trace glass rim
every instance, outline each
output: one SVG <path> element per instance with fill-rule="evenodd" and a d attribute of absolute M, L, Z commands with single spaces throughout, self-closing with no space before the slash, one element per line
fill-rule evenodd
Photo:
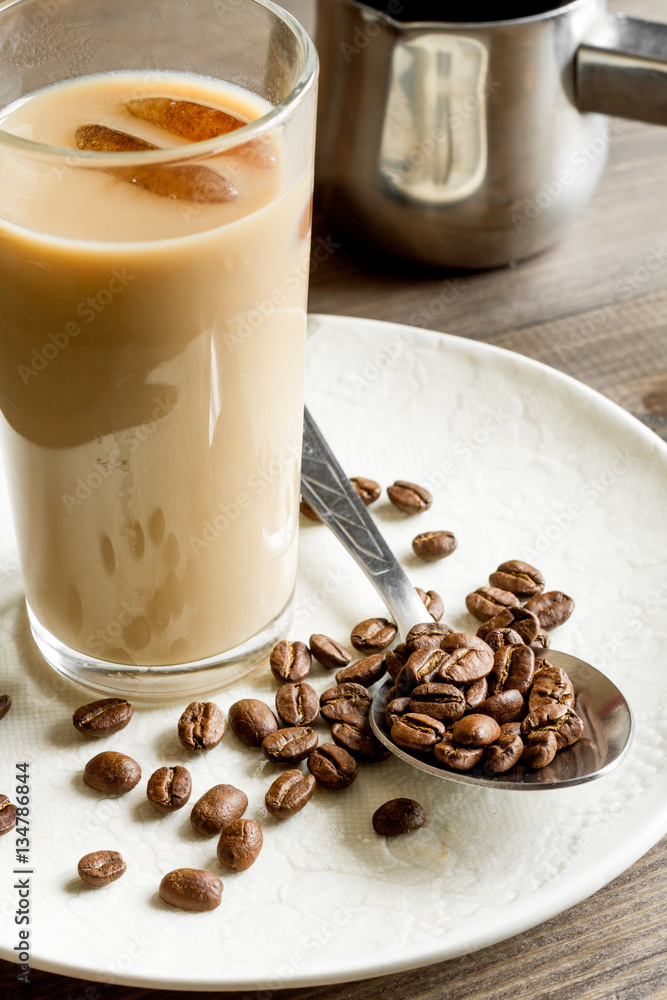
<path fill-rule="evenodd" d="M 315 85 L 318 71 L 318 57 L 313 41 L 297 19 L 271 0 L 243 0 L 266 9 L 289 28 L 300 44 L 303 57 L 303 65 L 298 79 L 286 97 L 264 114 L 240 128 L 218 137 L 187 144 L 137 152 L 101 152 L 52 145 L 15 135 L 0 128 L 0 152 L 7 150 L 45 160 L 66 162 L 66 166 L 74 168 L 115 168 L 179 163 L 207 159 L 230 151 L 281 126 L 293 114 L 296 105 L 302 102 Z M 0 17 L 7 10 L 20 4 L 23 0 L 6 0 L 0 3 Z M 137 72 L 133 70 L 112 70 L 107 73 Z M 168 70 L 151 70 L 151 72 L 173 72 Z M 204 79 L 217 79 L 207 74 Z M 140 71 L 147 72 L 145 67 Z"/>

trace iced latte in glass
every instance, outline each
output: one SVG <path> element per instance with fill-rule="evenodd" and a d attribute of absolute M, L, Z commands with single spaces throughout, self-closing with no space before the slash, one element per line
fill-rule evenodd
<path fill-rule="evenodd" d="M 284 627 L 295 582 L 312 169 L 315 56 L 300 26 L 272 5 L 246 0 L 187 8 L 168 3 L 149 9 L 122 3 L 109 14 L 82 0 L 70 0 L 66 19 L 94 20 L 101 39 L 90 72 L 57 73 L 49 61 L 39 85 L 6 101 L 0 115 L 0 391 L 3 420 L 3 460 L 10 488 L 31 628 L 43 655 L 58 671 L 97 691 L 160 699 L 207 692 L 252 670 Z M 33 33 L 40 4 L 22 0 L 0 14 L 0 31 L 17 30 L 2 19 L 23 10 Z M 126 50 L 130 17 L 140 57 Z M 151 11 L 160 10 L 161 35 L 151 31 Z M 137 43 L 145 29 L 145 52 Z"/>

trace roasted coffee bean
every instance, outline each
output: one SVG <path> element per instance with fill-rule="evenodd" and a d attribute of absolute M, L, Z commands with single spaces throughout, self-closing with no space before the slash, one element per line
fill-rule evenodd
<path fill-rule="evenodd" d="M 238 872 L 247 870 L 256 860 L 263 845 L 263 835 L 260 825 L 255 821 L 245 818 L 240 818 L 233 821 L 222 829 L 216 851 L 218 860 L 223 867 Z"/>
<path fill-rule="evenodd" d="M 223 783 L 214 786 L 202 795 L 193 807 L 190 816 L 190 822 L 196 832 L 204 836 L 211 836 L 219 834 L 221 830 L 235 820 L 241 818 L 248 805 L 247 795 L 241 790 L 232 785 Z"/>
<path fill-rule="evenodd" d="M 504 608 L 512 606 L 520 606 L 519 598 L 513 593 L 494 587 L 481 586 L 475 591 L 467 595 L 465 599 L 466 608 L 474 617 L 483 622 L 493 617 Z"/>
<path fill-rule="evenodd" d="M 526 644 L 532 643 L 540 630 L 540 625 L 536 615 L 522 607 L 518 608 L 511 607 L 505 609 L 481 625 L 476 633 L 478 637 L 484 639 L 492 631 L 508 627 L 512 629 L 519 635 L 520 641 Z"/>
<path fill-rule="evenodd" d="M 356 779 L 358 772 L 358 766 L 356 761 L 345 749 L 332 743 L 326 743 L 320 745 L 307 759 L 307 768 L 320 785 L 330 790 L 340 790 L 349 786 Z"/>
<path fill-rule="evenodd" d="M 465 695 L 461 690 L 453 685 L 442 683 L 425 683 L 419 685 L 413 690 L 410 701 L 410 712 L 423 714 L 446 723 L 459 719 L 464 713 L 466 709 Z"/>
<path fill-rule="evenodd" d="M 426 592 L 417 586 L 416 590 L 424 604 L 426 609 L 434 621 L 439 622 L 444 612 L 444 603 L 442 597 L 436 592 L 432 590 Z"/>
<path fill-rule="evenodd" d="M 79 731 L 89 736 L 97 738 L 115 734 L 123 729 L 128 725 L 133 713 L 132 705 L 122 698 L 108 698 L 90 703 L 80 707 L 73 713 L 73 725 Z"/>
<path fill-rule="evenodd" d="M 77 868 L 79 877 L 87 884 L 94 887 L 104 886 L 119 879 L 127 871 L 127 866 L 120 853 L 114 850 L 100 850 L 86 855 L 79 860 Z"/>
<path fill-rule="evenodd" d="M 544 589 L 545 581 L 541 572 L 531 565 L 520 560 L 510 560 L 499 565 L 496 571 L 489 576 L 489 581 L 492 586 L 511 592 L 522 598 L 529 598 L 541 593 Z"/>
<path fill-rule="evenodd" d="M 468 709 L 473 710 L 486 699 L 488 692 L 488 688 L 487 677 L 483 677 L 467 685 L 460 685 L 464 693 L 466 704 Z"/>
<path fill-rule="evenodd" d="M 388 651 L 384 654 L 387 671 L 394 681 L 404 667 L 411 652 L 406 643 L 399 643 L 393 649 Z"/>
<path fill-rule="evenodd" d="M 532 685 L 528 697 L 528 706 L 529 712 L 533 712 L 543 705 L 553 703 L 564 705 L 571 708 L 575 707 L 575 697 L 572 682 L 565 671 L 544 659 L 540 661 L 541 665 L 534 675 Z"/>
<path fill-rule="evenodd" d="M 483 762 L 485 771 L 494 774 L 504 773 L 517 763 L 521 757 L 524 745 L 520 736 L 509 732 L 501 733 L 497 740 L 487 746 L 484 752 Z"/>
<path fill-rule="evenodd" d="M 417 801 L 407 798 L 396 798 L 386 802 L 375 811 L 372 818 L 373 829 L 379 836 L 395 836 L 412 832 L 423 826 L 426 816 L 423 808 Z"/>
<path fill-rule="evenodd" d="M 455 742 L 465 746 L 479 747 L 485 746 L 499 738 L 500 734 L 500 726 L 491 716 L 480 714 L 471 714 L 465 716 L 453 724 L 452 731 L 452 737 Z"/>
<path fill-rule="evenodd" d="M 466 633 L 451 633 L 442 640 L 441 645 L 446 655 L 438 670 L 438 678 L 447 683 L 454 682 L 468 684 L 489 674 L 493 666 L 493 652 L 484 641 Z"/>
<path fill-rule="evenodd" d="M 7 833 L 15 827 L 16 821 L 17 809 L 15 805 L 11 803 L 8 797 L 4 794 L 0 794 L 0 836 Z"/>
<path fill-rule="evenodd" d="M 141 768 L 137 762 L 123 753 L 112 751 L 104 751 L 94 757 L 86 763 L 83 774 L 83 780 L 89 787 L 106 794 L 125 794 L 137 785 L 141 777 Z"/>
<path fill-rule="evenodd" d="M 310 774 L 306 775 L 298 769 L 293 769 L 283 772 L 272 784 L 265 795 L 265 804 L 268 811 L 278 818 L 283 819 L 293 815 L 302 809 L 308 802 L 312 796 L 316 785 L 315 778 Z"/>
<path fill-rule="evenodd" d="M 475 711 L 479 714 L 487 715 L 494 719 L 499 725 L 509 722 L 518 717 L 524 711 L 524 700 L 522 695 L 518 690 L 509 688 L 490 696 L 478 705 Z"/>
<path fill-rule="evenodd" d="M 413 515 L 427 510 L 432 505 L 432 496 L 430 492 L 417 484 L 406 481 L 397 480 L 393 485 L 386 488 L 389 499 L 394 506 L 403 513 Z"/>
<path fill-rule="evenodd" d="M 495 652 L 505 646 L 524 644 L 521 636 L 511 628 L 505 627 L 506 628 L 493 629 L 485 635 L 484 640 L 491 649 Z"/>
<path fill-rule="evenodd" d="M 233 732 L 246 745 L 252 747 L 258 747 L 265 737 L 279 728 L 279 724 L 273 712 L 265 702 L 257 699 L 242 699 L 232 704 L 228 712 L 228 719 Z M 279 689 L 279 693 L 289 685 L 285 685 Z"/>
<path fill-rule="evenodd" d="M 354 725 L 348 722 L 335 722 L 331 729 L 331 733 L 335 744 L 346 750 L 358 761 L 368 763 L 378 763 L 386 760 L 391 756 L 391 752 L 381 743 L 377 740 L 369 724 L 366 720 L 363 725 Z"/>
<path fill-rule="evenodd" d="M 438 720 L 423 714 L 410 712 L 405 714 L 393 724 L 390 734 L 393 742 L 402 747 L 419 752 L 425 752 L 432 749 L 436 743 L 441 741 L 444 735 L 446 727 Z"/>
<path fill-rule="evenodd" d="M 385 704 L 387 704 L 393 699 L 405 696 L 409 696 L 415 685 L 409 681 L 404 667 L 396 679 L 396 683 L 386 692 L 385 699 Z"/>
<path fill-rule="evenodd" d="M 528 600 L 524 606 L 528 610 L 537 615 L 542 628 L 549 631 L 563 624 L 571 615 L 574 609 L 574 602 L 572 598 L 559 591 L 548 591 Z"/>
<path fill-rule="evenodd" d="M 442 764 L 456 771 L 467 771 L 473 768 L 482 758 L 484 751 L 484 747 L 476 747 L 456 746 L 450 738 L 442 741 L 434 747 L 434 756 Z"/>
<path fill-rule="evenodd" d="M 440 667 L 449 655 L 439 648 L 427 647 L 413 651 L 405 664 L 405 677 L 411 687 L 431 681 L 438 673 Z"/>
<path fill-rule="evenodd" d="M 431 622 L 420 623 L 412 627 L 409 631 L 406 637 L 406 644 L 410 651 L 415 651 L 416 649 L 428 647 L 439 648 L 441 640 L 453 631 L 451 627 L 441 622 L 429 621 Z"/>
<path fill-rule="evenodd" d="M 393 698 L 387 703 L 385 711 L 385 718 L 388 729 L 405 714 L 411 710 L 412 699 L 410 695 Z"/>
<path fill-rule="evenodd" d="M 319 516 L 307 500 L 303 499 L 300 502 L 300 511 L 302 515 L 313 521 L 318 522 L 321 520 Z"/>
<path fill-rule="evenodd" d="M 532 684 L 534 675 L 535 657 L 534 652 L 530 647 L 522 644 L 501 647 L 494 654 L 494 664 L 488 680 L 490 694 L 495 695 L 507 689 L 515 689 L 523 694 L 528 691 Z"/>
<path fill-rule="evenodd" d="M 203 753 L 214 749 L 222 740 L 225 730 L 225 722 L 222 710 L 214 702 L 200 702 L 196 701 L 189 704 L 178 721 L 178 737 L 184 748 L 196 753 Z"/>
<path fill-rule="evenodd" d="M 293 642 L 286 640 L 281 640 L 274 647 L 270 655 L 269 664 L 274 677 L 281 682 L 297 682 L 304 679 L 310 673 L 311 663 L 311 652 L 303 642 L 297 641 Z"/>
<path fill-rule="evenodd" d="M 187 768 L 179 765 L 161 767 L 152 774 L 148 781 L 146 794 L 149 802 L 158 810 L 164 812 L 171 812 L 182 808 L 189 800 L 192 789 L 192 783 L 190 774 Z"/>
<path fill-rule="evenodd" d="M 319 714 L 319 698 L 314 688 L 306 682 L 282 684 L 277 693 L 275 701 L 276 709 L 284 727 L 292 727 L 302 725 L 309 725 L 316 720 Z"/>
<path fill-rule="evenodd" d="M 320 634 L 312 634 L 309 641 L 312 655 L 321 665 L 328 669 L 339 669 L 344 667 L 351 662 L 352 657 L 349 651 L 341 644 L 327 636 Z"/>
<path fill-rule="evenodd" d="M 441 530 L 423 532 L 414 537 L 412 541 L 412 548 L 415 554 L 422 560 L 428 562 L 434 562 L 449 556 L 457 548 L 457 540 L 452 532 Z"/>
<path fill-rule="evenodd" d="M 295 764 L 306 758 L 315 748 L 318 742 L 318 735 L 308 726 L 294 726 L 280 729 L 266 737 L 261 744 L 263 753 L 272 763 L 281 764 Z"/>
<path fill-rule="evenodd" d="M 551 639 L 549 633 L 541 627 L 540 628 L 535 638 L 530 644 L 533 649 L 538 650 L 549 648 L 551 644 Z"/>
<path fill-rule="evenodd" d="M 161 881 L 159 888 L 159 895 L 164 902 L 184 910 L 200 912 L 212 910 L 220 906 L 223 885 L 219 878 L 208 871 L 198 869 L 183 868 L 172 871 L 165 875 Z"/>
<path fill-rule="evenodd" d="M 574 710 L 565 705 L 553 702 L 539 706 L 534 710 L 529 712 L 522 721 L 521 731 L 522 737 L 530 739 L 536 731 L 553 731 L 557 741 L 558 750 L 575 743 L 583 733 L 583 723 Z"/>
<path fill-rule="evenodd" d="M 377 653 L 365 657 L 336 672 L 336 677 L 337 684 L 354 683 L 369 687 L 386 674 L 387 671 L 385 653 Z"/>
<path fill-rule="evenodd" d="M 364 505 L 368 506 L 377 500 L 381 493 L 381 487 L 376 481 L 364 477 L 356 476 L 351 478 L 351 482 Z"/>
<path fill-rule="evenodd" d="M 0 696 L 0 719 L 2 719 L 8 712 L 11 706 L 12 700 L 10 694 L 5 694 Z"/>
<path fill-rule="evenodd" d="M 519 720 L 501 724 L 501 735 L 507 733 L 511 733 L 517 735 L 521 735 L 521 721 Z"/>
<path fill-rule="evenodd" d="M 357 651 L 370 653 L 382 651 L 388 647 L 395 638 L 397 631 L 396 625 L 384 618 L 371 618 L 361 622 L 354 627 L 351 634 L 351 643 Z"/>
<path fill-rule="evenodd" d="M 368 716 L 372 700 L 372 696 L 366 687 L 362 685 L 348 682 L 328 689 L 320 696 L 320 709 L 322 717 L 329 723 L 339 721 L 362 722 Z"/>
<path fill-rule="evenodd" d="M 555 733 L 549 730 L 538 730 L 525 737 L 521 761 L 530 767 L 537 769 L 545 767 L 552 762 L 558 749 L 558 743 Z"/>

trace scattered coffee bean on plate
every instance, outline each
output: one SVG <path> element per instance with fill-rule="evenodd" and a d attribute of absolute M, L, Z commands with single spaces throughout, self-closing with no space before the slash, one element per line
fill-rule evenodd
<path fill-rule="evenodd" d="M 319 714 L 320 705 L 318 696 L 314 688 L 306 682 L 284 684 L 280 687 L 275 698 L 276 709 L 284 727 L 291 727 L 311 724 L 316 720 Z"/>
<path fill-rule="evenodd" d="M 179 765 L 164 766 L 156 770 L 148 780 L 147 789 L 147 797 L 152 806 L 162 812 L 171 812 L 179 810 L 188 802 L 192 789 L 191 776 L 187 768 Z"/>
<path fill-rule="evenodd" d="M 86 763 L 83 774 L 83 780 L 89 787 L 106 794 L 125 794 L 134 788 L 138 783 L 141 777 L 141 769 L 138 763 L 130 757 L 122 753 L 114 751 L 104 751 L 94 757 Z"/>
<path fill-rule="evenodd" d="M 561 625 L 568 620 L 574 609 L 574 600 L 567 595 L 559 591 L 549 591 L 529 599 L 523 607 L 529 611 L 536 614 L 542 628 L 549 631 Z"/>
<path fill-rule="evenodd" d="M 258 747 L 265 737 L 279 728 L 278 720 L 268 705 L 261 700 L 248 698 L 239 700 L 231 705 L 228 711 L 228 719 L 233 732 L 245 745 L 252 747 Z"/>
<path fill-rule="evenodd" d="M 413 515 L 424 511 L 430 508 L 433 499 L 431 493 L 423 487 L 408 481 L 397 480 L 393 485 L 386 488 L 389 499 L 394 506 L 403 513 Z"/>
<path fill-rule="evenodd" d="M 280 640 L 271 652 L 269 662 L 270 668 L 275 678 L 282 682 L 296 682 L 304 679 L 309 674 L 311 666 L 311 652 L 303 642 L 298 641 Z"/>
<path fill-rule="evenodd" d="M 397 625 L 384 618 L 371 618 L 358 623 L 351 631 L 351 643 L 359 652 L 371 653 L 385 650 L 393 641 L 397 632 Z"/>
<path fill-rule="evenodd" d="M 196 832 L 204 836 L 212 836 L 220 833 L 222 829 L 235 820 L 241 818 L 248 805 L 247 795 L 241 790 L 232 785 L 223 783 L 214 786 L 204 793 L 192 808 L 190 819 L 191 824 Z"/>
<path fill-rule="evenodd" d="M 74 712 L 72 719 L 74 727 L 80 732 L 95 738 L 99 738 L 116 734 L 127 726 L 132 717 L 133 711 L 131 704 L 122 698 L 107 698 L 90 703 L 80 707 Z"/>
<path fill-rule="evenodd" d="M 224 867 L 238 872 L 247 870 L 256 860 L 261 850 L 263 843 L 263 835 L 260 825 L 251 819 L 240 818 L 233 821 L 222 829 L 217 846 L 217 858 Z"/>
<path fill-rule="evenodd" d="M 520 599 L 514 594 L 496 587 L 484 586 L 467 595 L 465 602 L 467 611 L 480 621 L 485 622 L 507 607 L 520 607 Z"/>
<path fill-rule="evenodd" d="M 15 827 L 16 821 L 17 809 L 15 805 L 11 803 L 8 797 L 4 794 L 0 794 L 0 836 L 7 833 Z"/>
<path fill-rule="evenodd" d="M 347 682 L 328 689 L 321 695 L 319 701 L 322 718 L 330 724 L 339 721 L 359 722 L 363 724 L 369 713 L 372 701 L 372 695 L 365 686 L 355 683 Z"/>
<path fill-rule="evenodd" d="M 222 740 L 225 730 L 225 722 L 222 710 L 214 702 L 200 702 L 196 701 L 189 704 L 180 717 L 177 729 L 179 739 L 184 748 L 196 753 L 203 753 L 214 749 Z"/>
<path fill-rule="evenodd" d="M 356 779 L 358 772 L 358 766 L 356 761 L 346 750 L 332 743 L 323 743 L 309 755 L 306 762 L 308 769 L 320 785 L 330 790 L 338 790 L 346 788 Z"/>
<path fill-rule="evenodd" d="M 442 597 L 436 592 L 432 590 L 425 591 L 417 586 L 416 590 L 423 602 L 426 609 L 435 622 L 439 622 L 444 612 L 444 603 Z"/>
<path fill-rule="evenodd" d="M 12 700 L 10 694 L 0 695 L 0 719 L 2 719 L 8 712 L 11 706 Z"/>
<path fill-rule="evenodd" d="M 303 809 L 312 796 L 315 788 L 315 778 L 310 774 L 306 775 L 298 769 L 292 769 L 284 772 L 272 783 L 265 796 L 265 804 L 268 811 L 278 818 L 283 819 L 293 815 Z"/>
<path fill-rule="evenodd" d="M 334 723 L 331 728 L 331 732 L 334 743 L 344 749 L 359 762 L 370 763 L 379 763 L 387 760 L 391 755 L 391 751 L 384 746 L 375 736 L 367 720 L 363 720 L 363 723 L 354 723 L 347 721 Z"/>
<path fill-rule="evenodd" d="M 159 895 L 163 901 L 173 906 L 189 911 L 201 912 L 215 909 L 220 905 L 223 888 L 221 880 L 212 873 L 200 869 L 180 868 L 167 873 L 160 882 Z"/>
<path fill-rule="evenodd" d="M 381 487 L 376 481 L 364 477 L 356 476 L 350 480 L 361 500 L 367 506 L 371 504 L 377 500 L 381 493 Z"/>
<path fill-rule="evenodd" d="M 321 520 L 319 516 L 307 500 L 303 499 L 300 502 L 300 511 L 304 516 L 313 521 L 317 522 Z"/>
<path fill-rule="evenodd" d="M 423 532 L 414 537 L 412 544 L 413 552 L 422 560 L 428 562 L 434 562 L 447 557 L 453 553 L 457 546 L 457 540 L 452 532 L 440 530 Z"/>
<path fill-rule="evenodd" d="M 265 737 L 261 744 L 263 753 L 272 763 L 281 764 L 294 764 L 303 760 L 316 748 L 318 741 L 318 735 L 308 726 L 296 726 L 279 729 Z"/>
<path fill-rule="evenodd" d="M 376 833 L 381 836 L 395 836 L 415 831 L 423 826 L 426 817 L 422 806 L 415 800 L 408 798 L 396 798 L 386 802 L 377 809 L 372 818 L 372 824 Z"/>
<path fill-rule="evenodd" d="M 322 666 L 328 669 L 337 669 L 345 667 L 351 661 L 352 657 L 350 653 L 344 646 L 328 636 L 321 634 L 314 634 L 310 636 L 309 644 L 312 655 Z"/>
<path fill-rule="evenodd" d="M 529 598 L 539 594 L 544 590 L 545 581 L 541 571 L 521 560 L 509 560 L 499 565 L 496 571 L 489 576 L 489 583 L 494 587 L 511 592 L 522 598 Z"/>
<path fill-rule="evenodd" d="M 376 653 L 367 656 L 337 671 L 335 676 L 338 684 L 351 683 L 359 684 L 368 687 L 372 686 L 375 682 L 385 675 L 387 671 L 386 658 L 384 653 Z"/>
<path fill-rule="evenodd" d="M 114 850 L 101 850 L 87 854 L 79 860 L 77 869 L 79 877 L 87 884 L 94 887 L 104 886 L 119 879 L 127 871 L 127 866 L 119 852 Z"/>

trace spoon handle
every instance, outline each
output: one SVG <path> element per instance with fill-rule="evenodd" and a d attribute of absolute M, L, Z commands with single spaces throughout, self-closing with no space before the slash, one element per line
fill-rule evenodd
<path fill-rule="evenodd" d="M 400 566 L 351 483 L 336 459 L 307 409 L 305 407 L 302 457 L 301 490 L 303 496 L 338 538 L 360 566 L 385 602 L 403 639 L 412 626 L 428 619 L 428 614 L 420 597 Z"/>

